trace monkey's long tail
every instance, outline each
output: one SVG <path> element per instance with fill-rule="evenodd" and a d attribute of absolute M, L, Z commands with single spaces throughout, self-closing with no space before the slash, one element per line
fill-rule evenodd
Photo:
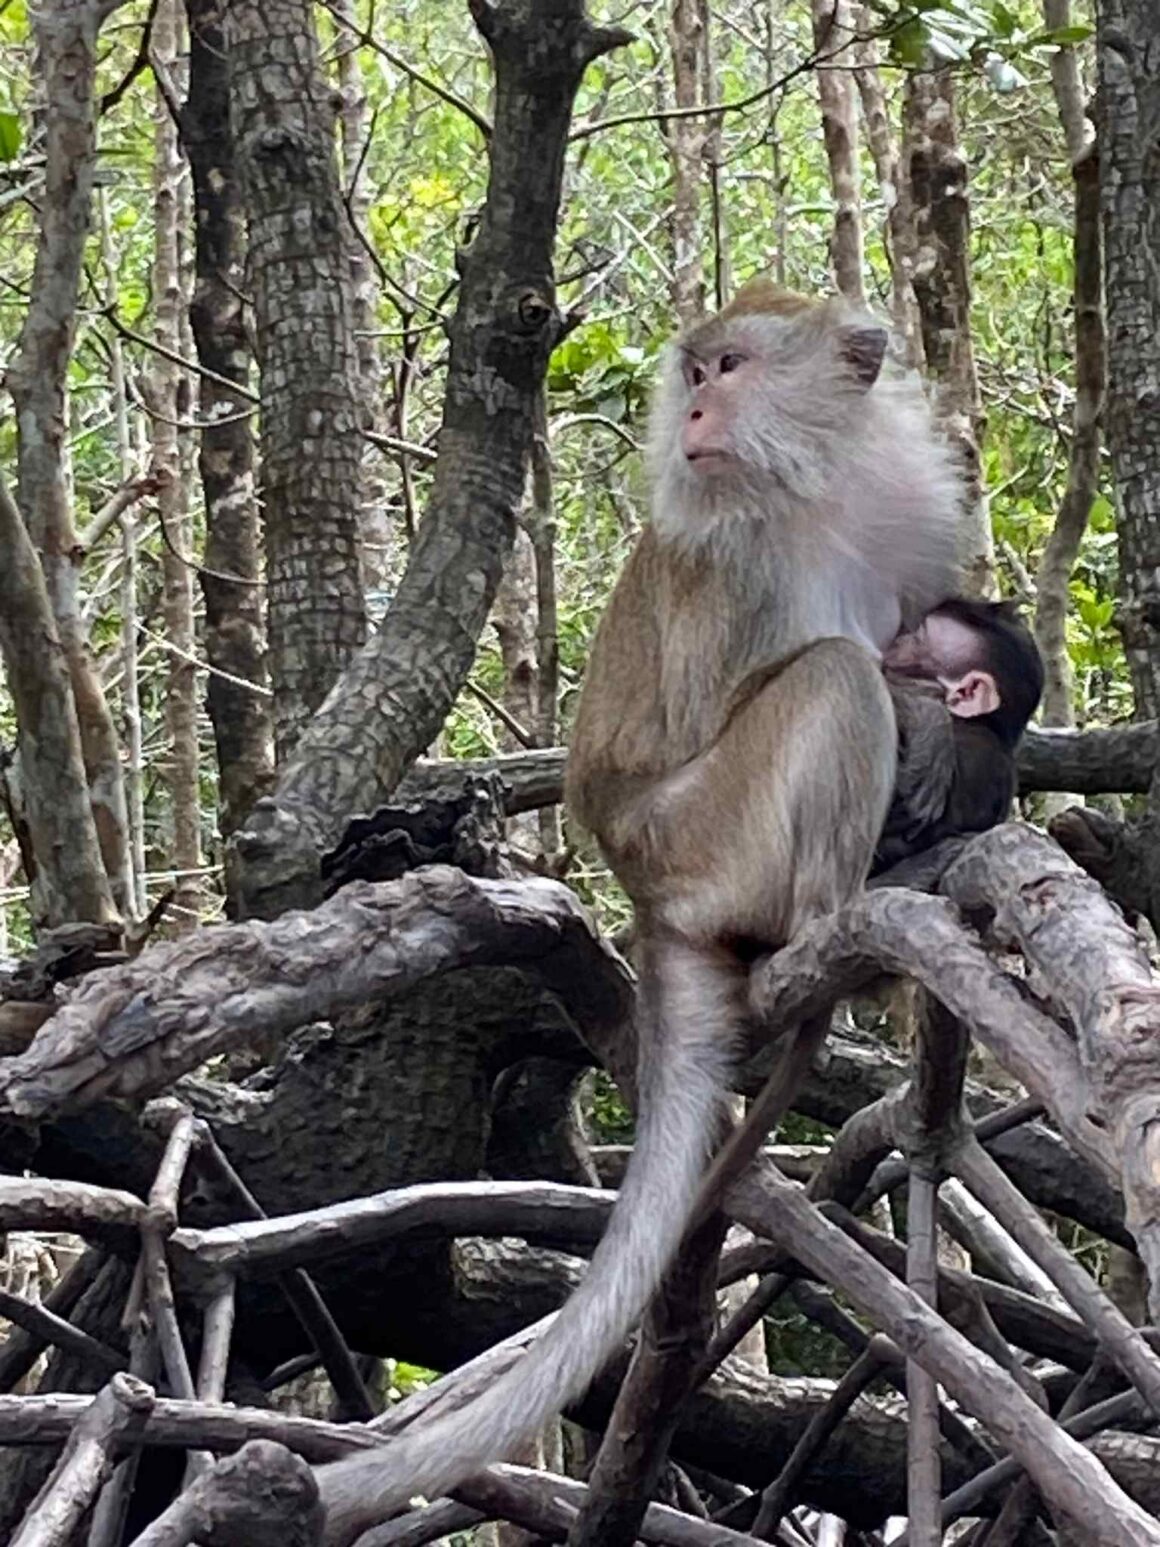
<path fill-rule="evenodd" d="M 736 971 L 676 942 L 648 945 L 640 990 L 641 1082 L 637 1138 L 615 1208 L 585 1277 L 543 1336 L 492 1388 L 458 1412 L 416 1426 L 382 1448 L 321 1467 L 316 1477 L 327 1513 L 325 1547 L 340 1547 L 419 1493 L 432 1499 L 514 1450 L 585 1389 L 638 1320 L 681 1242 L 723 1117 L 738 1022 Z"/>

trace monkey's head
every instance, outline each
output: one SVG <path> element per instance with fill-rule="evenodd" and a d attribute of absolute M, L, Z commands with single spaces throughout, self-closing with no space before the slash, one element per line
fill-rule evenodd
<path fill-rule="evenodd" d="M 777 486 L 809 500 L 826 492 L 830 468 L 839 464 L 842 445 L 863 416 L 866 395 L 877 381 L 888 342 L 887 329 L 841 300 L 815 302 L 760 279 L 749 282 L 721 312 L 687 330 L 670 348 L 655 401 L 650 441 L 660 511 L 674 503 L 683 513 L 750 495 L 759 499 Z"/>
<path fill-rule="evenodd" d="M 948 709 L 957 717 L 977 719 L 991 728 L 1005 746 L 1013 749 L 1039 703 L 1044 683 L 1043 665 L 1033 637 L 1014 603 L 950 598 L 931 611 L 913 631 L 901 633 L 883 654 L 884 667 L 895 673 L 940 682 Z"/>

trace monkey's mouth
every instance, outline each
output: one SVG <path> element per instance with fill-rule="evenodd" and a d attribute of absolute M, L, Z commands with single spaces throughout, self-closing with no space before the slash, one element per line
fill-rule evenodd
<path fill-rule="evenodd" d="M 723 449 L 707 448 L 703 450 L 687 452 L 686 457 L 687 463 L 699 471 L 709 471 L 715 468 L 725 466 L 734 460 L 731 454 Z"/>

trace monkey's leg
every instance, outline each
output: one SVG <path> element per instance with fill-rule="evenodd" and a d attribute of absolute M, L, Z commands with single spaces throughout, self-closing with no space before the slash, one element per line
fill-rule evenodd
<path fill-rule="evenodd" d="M 805 650 L 736 710 L 713 747 L 659 790 L 649 821 L 653 843 L 664 860 L 663 895 L 653 906 L 661 921 L 692 942 L 749 939 L 773 947 L 784 943 L 809 919 L 835 910 L 857 893 L 865 880 L 893 789 L 896 758 L 896 730 L 891 704 L 879 667 L 867 651 L 845 639 L 825 639 Z"/>
<path fill-rule="evenodd" d="M 857 891 L 865 876 L 892 788 L 896 736 L 893 717 L 879 670 L 867 653 L 845 641 L 823 641 L 758 689 L 736 711 L 714 749 L 663 786 L 648 816 L 649 841 L 664 858 L 664 874 L 646 928 L 662 921 L 682 940 L 669 964 L 655 943 L 650 958 L 659 970 L 645 995 L 659 991 L 658 1033 L 690 1019 L 719 1021 L 730 1000 L 726 976 L 713 943 L 740 936 L 777 944 L 805 919 L 840 904 Z M 726 1175 L 701 1188 L 696 1225 L 645 1320 L 643 1335 L 594 1469 L 590 1498 L 568 1537 L 573 1547 L 619 1547 L 634 1540 L 639 1519 L 683 1405 L 702 1366 L 693 1284 L 713 1305 L 714 1271 L 725 1221 L 716 1211 L 725 1185 L 750 1156 L 734 1152 Z M 789 1103 L 826 1024 L 810 1023 L 792 1039 L 768 1092 L 766 1115 L 775 1120 Z M 763 1136 L 765 1123 L 756 1128 L 755 1150 Z M 667 1102 L 654 1107 L 664 1120 Z M 740 1131 L 753 1142 L 749 1124 Z M 681 1316 L 689 1323 L 679 1337 Z"/>

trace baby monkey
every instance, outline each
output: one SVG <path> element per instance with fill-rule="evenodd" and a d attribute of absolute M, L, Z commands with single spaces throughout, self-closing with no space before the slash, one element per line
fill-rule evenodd
<path fill-rule="evenodd" d="M 884 653 L 883 662 L 900 732 L 898 771 L 892 804 L 874 857 L 873 875 L 952 836 L 985 831 L 1005 820 L 1017 788 L 1015 753 L 1021 735 L 1039 702 L 1045 676 L 1036 643 L 1013 603 L 950 598 L 928 613 L 915 630 L 900 633 Z"/>

